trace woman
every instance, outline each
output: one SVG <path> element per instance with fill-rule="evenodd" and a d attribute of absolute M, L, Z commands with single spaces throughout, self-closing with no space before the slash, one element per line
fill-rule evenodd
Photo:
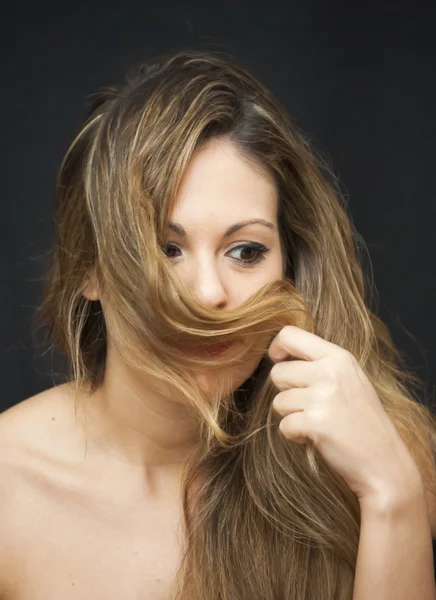
<path fill-rule="evenodd" d="M 241 67 L 215 53 L 189 51 L 160 57 L 130 73 L 124 86 L 106 88 L 93 96 L 86 119 L 64 158 L 58 179 L 57 238 L 37 323 L 48 328 L 53 346 L 64 352 L 71 368 L 66 381 L 7 410 L 1 418 L 3 489 L 2 557 L 4 597 L 27 600 L 151 598 L 156 599 L 352 599 L 363 505 L 376 485 L 424 482 L 427 490 L 434 490 L 434 454 L 436 439 L 432 414 L 411 395 L 412 376 L 405 372 L 386 328 L 365 304 L 366 291 L 356 242 L 361 241 L 334 186 L 278 101 Z M 358 462 L 367 461 L 372 480 L 355 477 Z M 333 385 L 331 374 L 344 383 L 345 392 Z M 337 399 L 354 398 L 350 407 Z"/>

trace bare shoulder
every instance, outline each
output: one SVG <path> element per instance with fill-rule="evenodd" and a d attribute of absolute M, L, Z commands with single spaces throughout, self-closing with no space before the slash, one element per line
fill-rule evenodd
<path fill-rule="evenodd" d="M 34 490 L 49 480 L 50 464 L 61 459 L 68 451 L 68 430 L 74 427 L 71 416 L 73 413 L 67 392 L 63 386 L 58 386 L 39 393 L 20 402 L 4 411 L 0 415 L 0 600 L 13 598 L 14 572 L 13 566 L 16 562 L 16 556 L 20 554 L 20 538 L 23 532 L 23 525 L 32 508 Z"/>
<path fill-rule="evenodd" d="M 47 423 L 48 416 L 53 420 L 62 416 L 66 416 L 65 410 L 70 403 L 71 395 L 66 384 L 64 384 L 47 389 L 28 398 L 23 400 L 0 413 L 0 443 L 5 440 L 16 439 L 19 434 L 29 435 L 33 440 L 38 433 L 38 427 Z"/>
<path fill-rule="evenodd" d="M 68 462 L 68 458 L 77 447 L 78 435 L 78 428 L 74 416 L 74 407 L 72 397 L 68 387 L 64 384 L 43 391 L 22 401 L 0 413 L 0 469 L 2 477 L 3 493 L 12 488 L 6 484 L 13 477 L 16 483 L 27 478 L 43 475 L 44 469 L 54 465 Z"/>
<path fill-rule="evenodd" d="M 36 464 L 42 466 L 44 462 L 56 457 L 62 457 L 67 452 L 66 441 L 68 431 L 74 429 L 72 404 L 65 386 L 61 385 L 43 391 L 22 401 L 0 413 L 0 482 L 3 499 L 14 488 L 9 485 L 13 479 L 16 484 L 33 470 Z"/>
<path fill-rule="evenodd" d="M 74 419 L 73 400 L 67 384 L 63 384 L 40 392 L 22 401 L 0 413 L 0 463 L 8 462 L 28 454 L 50 457 L 50 455 L 61 456 L 67 451 L 66 442 L 69 431 L 74 431 L 77 425 Z"/>

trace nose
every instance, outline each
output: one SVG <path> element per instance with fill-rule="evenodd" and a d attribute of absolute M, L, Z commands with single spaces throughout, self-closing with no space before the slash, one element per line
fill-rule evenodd
<path fill-rule="evenodd" d="M 216 265 L 212 264 L 209 262 L 197 267 L 195 274 L 191 281 L 193 281 L 192 288 L 195 295 L 199 302 L 208 307 L 223 308 L 227 305 L 228 299 L 226 291 L 221 277 Z"/>

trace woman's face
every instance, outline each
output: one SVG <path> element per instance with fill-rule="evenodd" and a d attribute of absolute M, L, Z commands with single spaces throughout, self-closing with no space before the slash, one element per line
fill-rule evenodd
<path fill-rule="evenodd" d="M 235 309 L 269 281 L 284 277 L 285 265 L 281 250 L 277 219 L 277 191 L 274 181 L 267 173 L 253 167 L 243 159 L 234 145 L 227 140 L 211 140 L 196 154 L 186 170 L 173 208 L 170 215 L 166 242 L 164 249 L 176 272 L 188 285 L 202 304 L 224 310 Z M 209 373 L 199 375 L 204 386 L 216 385 L 212 378 L 218 376 L 228 393 L 237 389 L 250 375 L 258 365 L 261 356 L 254 356 L 241 366 L 227 367 L 222 375 Z"/>
<path fill-rule="evenodd" d="M 211 141 L 197 152 L 185 172 L 169 220 L 166 243 L 164 249 L 176 272 L 190 287 L 200 302 L 207 306 L 226 310 L 235 309 L 269 281 L 284 277 L 285 263 L 281 251 L 277 219 L 277 192 L 274 181 L 267 173 L 255 168 L 243 159 L 234 145 L 226 139 Z M 262 356 L 251 353 L 246 362 L 226 367 L 219 371 L 208 372 L 196 370 L 195 376 L 202 387 L 211 390 L 218 385 L 227 395 L 242 385 L 258 366 Z M 100 299 L 105 313 L 105 305 L 92 274 L 83 295 L 91 300 Z"/>

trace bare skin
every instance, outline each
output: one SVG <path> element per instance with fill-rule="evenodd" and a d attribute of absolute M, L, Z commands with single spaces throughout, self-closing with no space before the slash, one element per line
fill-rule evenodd
<path fill-rule="evenodd" d="M 167 493 L 156 497 L 145 494 L 139 471 L 111 458 L 106 462 L 90 454 L 84 459 L 84 441 L 82 432 L 75 421 L 71 400 L 62 385 L 43 392 L 13 407 L 0 416 L 1 459 L 0 471 L 2 508 L 0 527 L 2 543 L 0 551 L 1 576 L 8 581 L 1 600 L 68 600 L 90 598 L 94 600 L 145 599 L 167 600 L 179 558 L 180 540 L 180 505 L 177 488 L 168 480 Z"/>
<path fill-rule="evenodd" d="M 133 371 L 113 350 L 108 318 L 108 348 L 104 383 L 92 402 L 86 403 L 91 425 L 87 433 L 88 449 L 85 457 L 85 440 L 82 426 L 75 418 L 72 399 L 66 386 L 55 387 L 21 402 L 0 415 L 0 600 L 72 600 L 87 598 L 94 600 L 169 600 L 171 587 L 179 562 L 183 540 L 180 493 L 180 474 L 188 456 L 198 441 L 195 424 L 182 399 L 162 387 L 158 394 L 143 375 Z M 241 158 L 231 143 L 223 141 L 206 146 L 194 157 L 185 174 L 170 221 L 179 226 L 168 230 L 168 256 L 178 274 L 188 282 L 202 303 L 225 310 L 238 306 L 267 282 L 282 277 L 284 267 L 277 224 L 277 191 L 270 177 Z M 235 390 L 249 377 L 262 357 L 253 356 L 243 365 L 227 368 L 223 376 Z M 100 300 L 105 316 L 111 313 L 91 273 L 84 295 L 89 300 Z M 260 219 L 265 222 L 246 225 L 225 237 L 224 232 L 232 225 L 251 219 Z M 253 244 L 267 248 L 264 258 L 247 264 L 253 257 Z M 214 386 L 216 382 L 199 373 L 203 386 Z"/>

